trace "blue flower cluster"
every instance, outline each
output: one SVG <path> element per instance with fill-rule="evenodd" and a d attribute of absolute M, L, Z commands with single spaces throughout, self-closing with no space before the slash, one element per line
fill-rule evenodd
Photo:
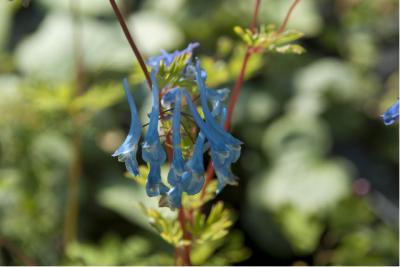
<path fill-rule="evenodd" d="M 170 53 L 163 52 L 161 56 L 150 58 L 148 63 L 151 68 L 152 92 L 152 108 L 149 114 L 150 123 L 142 145 L 142 158 L 148 165 L 150 169 L 147 179 L 146 190 L 148 196 L 161 196 L 160 206 L 167 206 L 173 209 L 180 207 L 183 192 L 189 195 L 197 194 L 202 190 L 205 180 L 204 155 L 208 150 L 218 179 L 217 194 L 228 184 L 233 185 L 237 184 L 237 177 L 231 172 L 231 165 L 239 159 L 242 142 L 235 138 L 223 128 L 227 111 L 224 101 L 228 98 L 229 90 L 225 89 L 218 90 L 207 88 L 205 84 L 206 77 L 205 72 L 201 67 L 198 59 L 194 64 L 191 59 L 192 51 L 199 44 L 193 43 L 183 50 Z M 182 73 L 182 79 L 193 79 L 197 86 L 203 117 L 199 114 L 198 109 L 194 103 L 188 89 L 183 88 L 162 88 L 167 90 L 160 100 L 159 90 L 156 77 L 160 64 L 171 65 L 177 57 L 187 53 L 190 57 Z M 126 78 L 123 83 L 131 112 L 131 125 L 127 138 L 112 156 L 118 156 L 119 161 L 125 162 L 128 171 L 134 175 L 138 175 L 138 165 L 136 157 L 141 131 L 141 125 L 133 98 L 129 91 Z M 165 118 L 172 120 L 172 146 L 173 156 L 167 180 L 169 185 L 164 184 L 161 178 L 161 166 L 166 160 L 166 153 L 161 143 L 159 132 L 160 106 L 166 108 L 173 106 L 173 115 Z M 198 133 L 188 157 L 185 159 L 182 152 L 181 135 L 183 108 L 189 109 L 185 116 L 190 116 L 198 128 Z"/>
<path fill-rule="evenodd" d="M 399 112 L 400 100 L 398 100 L 381 116 L 385 125 L 391 125 L 398 121 L 399 119 Z"/>

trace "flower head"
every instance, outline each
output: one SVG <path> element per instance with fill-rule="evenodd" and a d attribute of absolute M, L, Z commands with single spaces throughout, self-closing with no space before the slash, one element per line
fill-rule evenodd
<path fill-rule="evenodd" d="M 149 57 L 148 64 L 152 69 L 157 70 L 161 64 L 161 62 L 165 62 L 163 63 L 168 67 L 170 66 L 175 59 L 179 56 L 186 54 L 192 54 L 193 50 L 199 46 L 199 43 L 195 42 L 196 43 L 189 43 L 188 47 L 182 50 L 177 50 L 171 53 L 167 53 L 165 50 L 161 50 L 161 55 L 153 57 Z"/>
<path fill-rule="evenodd" d="M 135 175 L 139 175 L 138 169 L 138 165 L 136 156 L 138 147 L 138 143 L 140 138 L 141 132 L 141 125 L 135 103 L 131 94 L 129 90 L 128 80 L 125 78 L 123 81 L 123 85 L 125 93 L 127 97 L 129 106 L 131 113 L 131 122 L 129 132 L 125 140 L 121 146 L 116 150 L 112 156 L 115 157 L 117 156 L 119 161 L 125 162 L 126 167 L 129 172 Z"/>
<path fill-rule="evenodd" d="M 148 63 L 152 69 L 151 73 L 152 87 L 152 107 L 150 112 L 148 129 L 142 144 L 142 158 L 148 165 L 150 170 L 147 178 L 146 189 L 148 196 L 161 196 L 159 205 L 175 209 L 181 206 L 182 194 L 194 195 L 201 191 L 205 183 L 204 153 L 209 152 L 215 171 L 218 180 L 217 193 L 221 191 L 227 184 L 237 184 L 237 177 L 231 172 L 231 165 L 239 159 L 242 142 L 234 137 L 224 129 L 224 125 L 227 113 L 225 101 L 229 93 L 228 89 L 214 90 L 206 87 L 205 83 L 207 75 L 200 65 L 199 59 L 194 65 L 192 61 L 192 50 L 197 47 L 199 43 L 192 43 L 184 50 L 171 53 L 163 51 L 161 56 L 150 58 Z M 141 130 L 141 126 L 133 99 L 129 92 L 126 79 L 124 81 L 124 87 L 128 98 L 132 119 L 129 134 L 124 142 L 112 156 L 118 156 L 120 161 L 124 161 L 128 170 L 133 174 L 138 175 L 138 167 L 136 156 Z M 172 127 L 167 130 L 169 134 L 172 130 L 172 151 L 173 156 L 167 178 L 170 188 L 162 182 L 161 173 L 161 166 L 166 160 L 166 154 L 161 142 L 159 132 L 160 108 L 163 108 L 162 120 L 172 120 L 172 124 L 166 123 L 162 127 Z M 194 123 L 199 129 L 196 140 L 188 153 L 187 157 L 183 156 L 181 144 L 181 124 L 190 120 L 182 121 L 182 113 L 186 117 L 192 115 L 190 123 Z M 178 57 L 183 60 L 179 61 L 179 71 L 170 71 L 175 75 L 179 76 L 172 78 L 175 82 L 165 79 L 164 88 L 160 88 L 162 97 L 160 103 L 160 96 L 156 76 L 165 74 L 164 71 L 159 71 L 160 66 L 170 67 Z M 205 117 L 202 118 L 193 102 L 188 90 L 180 88 L 184 83 L 189 85 L 192 93 L 194 89 L 193 82 L 197 84 L 202 112 Z M 182 112 L 183 105 L 182 95 L 191 114 Z M 169 113 L 173 106 L 173 114 Z M 171 70 L 166 69 L 166 73 Z"/>
<path fill-rule="evenodd" d="M 381 116 L 385 125 L 391 125 L 395 123 L 395 122 L 399 120 L 399 110 L 400 100 L 398 100 L 382 115 Z"/>

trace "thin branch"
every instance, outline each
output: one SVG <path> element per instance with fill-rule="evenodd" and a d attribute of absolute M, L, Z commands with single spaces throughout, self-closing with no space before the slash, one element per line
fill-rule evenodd
<path fill-rule="evenodd" d="M 301 0 L 294 0 L 294 1 L 290 7 L 283 22 L 280 27 L 278 31 L 278 34 L 281 34 L 285 29 L 292 13 L 296 6 L 300 1 Z"/>
<path fill-rule="evenodd" d="M 116 16 L 125 35 L 128 42 L 134 53 L 145 76 L 148 85 L 150 90 L 151 90 L 152 86 L 152 84 L 149 73 L 147 69 L 146 65 L 141 53 L 140 52 L 134 41 L 130 32 L 126 24 L 125 20 L 118 7 L 114 0 L 109 0 L 110 3 Z"/>
<path fill-rule="evenodd" d="M 252 47 L 247 47 L 242 63 L 242 66 L 237 80 L 232 91 L 232 95 L 229 102 L 228 107 L 227 118 L 224 125 L 225 130 L 229 131 L 234 110 L 238 98 L 242 87 L 248 62 L 251 56 L 256 50 L 252 49 Z M 214 169 L 211 160 L 207 168 L 205 180 L 205 184 L 201 192 L 201 199 L 203 199 L 205 195 L 206 189 L 214 175 Z M 296 6 L 301 0 L 294 0 L 293 4 L 291 5 L 285 18 L 278 32 L 278 34 L 284 31 L 289 20 L 291 14 Z M 250 27 L 253 32 L 256 27 L 257 19 L 259 10 L 260 0 L 256 0 L 252 20 L 251 26 Z"/>
<path fill-rule="evenodd" d="M 257 19 L 259 11 L 259 8 L 261 0 L 256 0 L 256 2 L 253 14 L 252 21 L 250 28 L 253 33 L 255 32 L 257 25 Z"/>
<path fill-rule="evenodd" d="M 77 229 L 77 225 L 79 210 L 79 196 L 80 180 L 82 172 L 81 151 L 81 135 L 80 131 L 81 125 L 81 114 L 77 113 L 71 113 L 72 119 L 75 126 L 72 138 L 73 158 L 69 171 L 67 183 L 67 195 L 65 211 L 63 240 L 65 249 L 71 242 L 76 241 Z M 73 18 L 73 34 L 74 50 L 75 72 L 75 82 L 74 97 L 81 95 L 84 88 L 84 76 L 83 53 L 81 41 L 80 18 L 79 1 L 70 0 L 70 7 Z"/>

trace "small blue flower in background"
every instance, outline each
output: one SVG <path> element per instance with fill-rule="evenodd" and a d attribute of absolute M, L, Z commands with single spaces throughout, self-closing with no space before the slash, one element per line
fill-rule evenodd
<path fill-rule="evenodd" d="M 166 158 L 166 154 L 164 149 L 161 144 L 158 131 L 159 111 L 159 92 L 157 82 L 155 76 L 155 72 L 153 71 L 151 72 L 152 86 L 152 109 L 149 115 L 150 119 L 149 127 L 145 137 L 145 140 L 142 145 L 142 156 L 143 160 L 147 162 L 150 166 L 150 170 L 147 181 L 146 187 L 146 191 L 149 196 L 156 196 L 164 194 L 168 192 L 169 188 L 162 183 L 161 176 L 161 165 L 165 162 Z"/>
<path fill-rule="evenodd" d="M 399 110 L 400 100 L 397 100 L 395 104 L 394 104 L 382 115 L 381 116 L 385 125 L 391 125 L 398 121 L 399 119 Z"/>
<path fill-rule="evenodd" d="M 112 156 L 115 157 L 117 156 L 119 161 L 124 162 L 128 171 L 134 175 L 139 175 L 138 169 L 138 165 L 136 156 L 142 127 L 139 118 L 135 103 L 131 94 L 129 90 L 128 80 L 125 78 L 123 81 L 123 85 L 125 93 L 127 97 L 129 106 L 131 113 L 131 122 L 129 131 L 128 135 L 122 145 L 116 150 Z"/>

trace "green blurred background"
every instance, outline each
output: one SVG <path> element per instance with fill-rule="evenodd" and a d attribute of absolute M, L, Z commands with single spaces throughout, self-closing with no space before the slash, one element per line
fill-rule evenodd
<path fill-rule="evenodd" d="M 240 180 L 240 186 L 227 188 L 217 197 L 234 210 L 237 220 L 227 240 L 193 256 L 200 264 L 283 265 L 399 265 L 398 162 L 398 126 L 385 127 L 378 116 L 398 98 L 398 39 L 399 3 L 395 0 L 302 0 L 294 12 L 288 27 L 302 31 L 306 35 L 300 42 L 308 51 L 302 55 L 256 55 L 251 59 L 247 78 L 234 114 L 233 133 L 245 143 L 240 161 L 233 167 Z M 23 8 L 20 1 L 0 0 L 0 265 L 25 265 L 94 264 L 109 265 L 172 264 L 173 249 L 154 232 L 138 207 L 137 202 L 156 203 L 145 196 L 143 188 L 124 176 L 124 166 L 110 156 L 123 139 L 130 122 L 128 106 L 123 94 L 121 79 L 128 75 L 144 121 L 149 106 L 148 95 L 134 57 L 106 0 L 33 0 L 28 8 Z M 169 51 L 185 47 L 188 42 L 198 41 L 202 46 L 196 51 L 208 73 L 209 86 L 231 88 L 240 66 L 244 48 L 233 31 L 234 26 L 248 27 L 254 3 L 250 0 L 118 0 L 142 52 L 147 56 L 158 54 L 161 48 Z M 78 207 L 77 242 L 64 247 L 63 236 L 68 187 L 76 184 Z M 292 1 L 286 0 L 262 0 L 259 23 L 281 23 Z"/>

